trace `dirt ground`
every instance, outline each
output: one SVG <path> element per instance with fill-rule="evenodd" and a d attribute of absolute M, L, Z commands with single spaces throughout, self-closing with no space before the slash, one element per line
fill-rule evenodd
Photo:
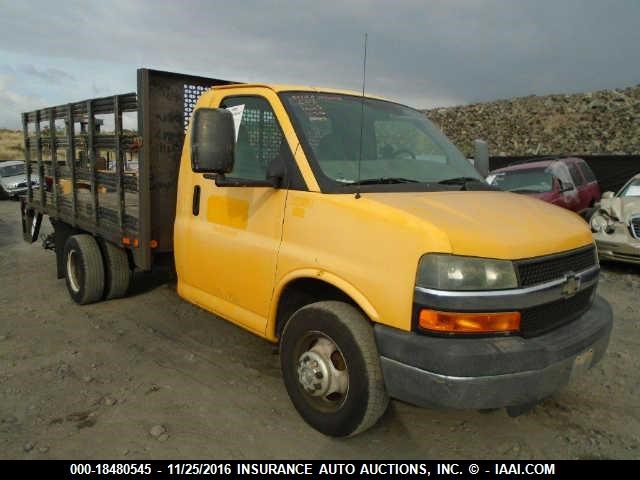
<path fill-rule="evenodd" d="M 85 306 L 76 305 L 70 300 L 63 280 L 55 279 L 54 253 L 21 241 L 18 202 L 0 201 L 0 459 L 66 458 L 71 459 L 147 459 L 151 458 L 250 459 L 302 458 L 307 459 L 432 459 L 436 458 L 595 459 L 599 458 L 640 459 L 640 268 L 606 264 L 598 292 L 613 304 L 615 324 L 608 353 L 598 366 L 528 413 L 513 419 L 503 409 L 492 412 L 425 410 L 392 400 L 389 410 L 374 428 L 353 439 L 329 439 L 305 425 L 290 403 L 280 375 L 278 356 L 272 345 L 179 299 L 173 286 L 163 274 L 137 275 L 132 294 L 128 298 Z"/>

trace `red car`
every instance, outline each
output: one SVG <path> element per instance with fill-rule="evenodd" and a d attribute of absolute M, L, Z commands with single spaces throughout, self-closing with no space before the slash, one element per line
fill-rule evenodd
<path fill-rule="evenodd" d="M 487 178 L 488 183 L 499 187 L 505 190 L 529 195 L 579 213 L 583 216 L 587 215 L 596 202 L 600 200 L 601 194 L 600 187 L 593 172 L 586 162 L 580 158 L 571 157 L 558 159 L 530 162 L 513 165 L 492 171 Z"/>

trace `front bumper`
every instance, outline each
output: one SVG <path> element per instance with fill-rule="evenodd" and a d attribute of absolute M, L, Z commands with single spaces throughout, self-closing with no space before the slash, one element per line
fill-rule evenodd
<path fill-rule="evenodd" d="M 628 262 L 629 263 L 640 264 L 640 240 L 633 238 L 626 232 L 615 231 L 611 234 L 603 233 L 595 233 L 594 236 L 598 250 L 598 255 L 600 259 Z"/>
<path fill-rule="evenodd" d="M 28 189 L 26 187 L 24 188 L 8 190 L 6 188 L 5 191 L 9 197 L 17 197 L 26 193 Z"/>
<path fill-rule="evenodd" d="M 612 312 L 608 302 L 597 296 L 592 307 L 577 320 L 538 337 L 526 338 L 518 336 L 475 338 L 434 337 L 395 329 L 377 324 L 375 331 L 386 388 L 390 396 L 419 406 L 480 409 L 495 408 L 533 403 L 549 396 L 566 385 L 577 372 L 590 368 L 601 359 L 608 345 L 612 324 Z"/>
<path fill-rule="evenodd" d="M 10 197 L 18 197 L 18 196 L 26 193 L 28 189 L 26 186 L 22 187 L 14 187 L 10 188 L 6 186 L 2 185 L 0 185 L 0 190 L 5 196 Z M 35 184 L 33 188 L 36 188 Z"/>

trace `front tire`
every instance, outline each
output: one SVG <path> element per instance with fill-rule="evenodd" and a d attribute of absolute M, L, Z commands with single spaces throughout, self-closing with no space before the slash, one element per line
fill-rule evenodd
<path fill-rule="evenodd" d="M 69 237 L 65 243 L 64 254 L 65 276 L 67 288 L 72 299 L 77 303 L 82 305 L 92 303 L 100 300 L 104 292 L 105 278 L 104 266 L 100 249 L 93 236 L 86 234 L 77 234 Z"/>
<path fill-rule="evenodd" d="M 373 426 L 386 410 L 389 401 L 385 388 L 372 326 L 359 310 L 345 302 L 325 301 L 308 305 L 295 312 L 282 331 L 280 353 L 283 378 L 290 397 L 296 409 L 307 423 L 324 434 L 337 437 L 351 436 L 362 432 Z"/>

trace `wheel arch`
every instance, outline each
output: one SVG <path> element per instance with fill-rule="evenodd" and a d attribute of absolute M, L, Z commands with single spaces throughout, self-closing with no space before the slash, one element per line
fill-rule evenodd
<path fill-rule="evenodd" d="M 293 272 L 283 278 L 276 288 L 266 331 L 266 337 L 276 342 L 286 322 L 295 311 L 304 306 L 318 301 L 331 300 L 338 300 L 351 304 L 362 311 L 367 318 L 373 322 L 377 322 L 379 318 L 378 312 L 368 300 L 364 294 L 347 281 L 333 274 L 323 271 L 310 269 Z"/>

